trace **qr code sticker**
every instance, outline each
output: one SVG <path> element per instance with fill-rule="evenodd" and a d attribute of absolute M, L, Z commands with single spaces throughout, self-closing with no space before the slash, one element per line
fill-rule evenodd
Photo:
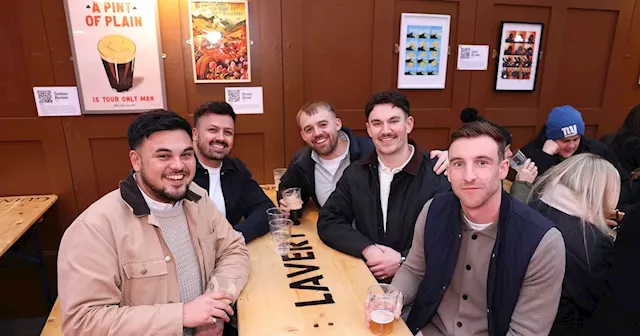
<path fill-rule="evenodd" d="M 466 47 L 462 47 L 460 53 L 460 58 L 463 59 L 470 59 L 470 49 L 472 48 Z"/>
<path fill-rule="evenodd" d="M 228 90 L 228 102 L 235 103 L 240 102 L 240 90 Z"/>
<path fill-rule="evenodd" d="M 53 103 L 52 93 L 51 90 L 37 90 L 37 94 L 39 103 L 42 104 Z"/>

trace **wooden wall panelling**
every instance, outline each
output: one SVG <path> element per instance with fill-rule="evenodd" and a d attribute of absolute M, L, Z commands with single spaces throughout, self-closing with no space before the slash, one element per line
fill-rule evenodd
<path fill-rule="evenodd" d="M 263 86 L 264 114 L 238 115 L 236 122 L 236 134 L 232 154 L 245 162 L 258 183 L 273 182 L 273 169 L 286 165 L 284 157 L 282 84 L 281 33 L 280 0 L 249 0 L 249 23 L 251 46 L 251 83 L 215 84 L 194 84 L 193 79 L 191 48 L 186 42 L 190 37 L 189 30 L 189 14 L 187 1 L 180 1 L 181 40 L 173 42 L 181 44 L 184 61 L 184 73 L 186 92 L 187 109 L 191 123 L 193 118 L 193 112 L 203 103 L 209 100 L 225 100 L 225 86 Z"/>
<path fill-rule="evenodd" d="M 67 142 L 67 147 L 79 210 L 83 211 L 96 200 L 118 187 L 118 182 L 126 177 L 131 168 L 128 157 L 127 132 L 129 125 L 137 115 L 92 115 L 83 117 L 64 119 L 64 126 Z"/>
<path fill-rule="evenodd" d="M 624 119 L 629 109 L 640 103 L 640 44 L 637 40 L 637 34 L 629 33 L 625 45 L 625 54 L 622 63 L 623 73 L 621 83 L 621 88 L 623 96 L 622 101 L 622 112 L 611 117 L 615 119 L 621 118 L 617 122 L 618 127 L 614 127 L 617 129 Z M 636 32 L 640 31 L 640 2 L 636 1 L 632 11 L 632 19 L 629 30 L 631 32 Z"/>
<path fill-rule="evenodd" d="M 394 8 L 393 43 L 398 43 L 400 28 L 401 13 L 422 13 L 451 15 L 449 40 L 450 54 L 448 58 L 446 84 L 445 89 L 439 90 L 400 90 L 410 101 L 412 114 L 417 122 L 411 137 L 425 150 L 448 148 L 450 132 L 461 125 L 459 116 L 462 109 L 467 106 L 469 99 L 469 87 L 471 79 L 471 71 L 457 71 L 457 44 L 473 44 L 476 1 L 427 1 L 403 0 L 394 2 Z M 394 52 L 390 66 L 393 74 L 388 87 L 393 88 L 397 87 L 397 67 L 399 54 Z"/>
<path fill-rule="evenodd" d="M 547 48 L 550 37 L 553 33 L 551 21 L 552 11 L 551 3 L 547 2 L 522 1 L 479 1 L 475 30 L 475 44 L 489 44 L 490 56 L 487 71 L 473 73 L 470 89 L 470 105 L 477 108 L 482 116 L 493 122 L 503 125 L 513 132 L 514 140 L 514 148 L 518 148 L 533 138 L 528 135 L 536 133 L 537 115 L 546 113 L 546 108 L 543 101 L 544 86 L 549 82 L 553 82 L 553 74 L 543 75 L 549 53 Z M 544 24 L 541 45 L 541 57 L 537 68 L 538 72 L 535 91 L 529 92 L 518 92 L 494 91 L 498 61 L 493 55 L 499 55 L 501 28 L 501 21 L 541 22 Z"/>
<path fill-rule="evenodd" d="M 283 37 L 285 47 L 283 51 L 283 61 L 285 85 L 285 123 L 286 155 L 289 159 L 304 144 L 300 138 L 299 129 L 295 117 L 301 105 L 310 100 L 325 100 L 335 107 L 337 115 L 342 119 L 345 126 L 354 129 L 365 129 L 364 106 L 372 91 L 373 83 L 372 70 L 386 72 L 386 63 L 375 66 L 373 62 L 375 34 L 380 28 L 374 29 L 374 9 L 380 5 L 380 1 L 360 0 L 355 1 L 323 0 L 313 0 L 305 1 L 285 0 L 282 7 Z M 392 50 L 392 43 L 387 50 Z M 375 47 L 382 48 L 379 44 Z"/>

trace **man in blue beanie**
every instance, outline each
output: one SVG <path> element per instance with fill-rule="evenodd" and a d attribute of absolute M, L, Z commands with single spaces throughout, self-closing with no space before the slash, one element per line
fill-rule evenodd
<path fill-rule="evenodd" d="M 543 175 L 550 168 L 573 155 L 583 153 L 593 153 L 601 156 L 614 165 L 620 173 L 622 185 L 619 206 L 622 207 L 628 203 L 630 190 L 629 189 L 628 176 L 618 161 L 613 151 L 605 144 L 597 140 L 584 137 L 585 124 L 579 111 L 568 105 L 553 108 L 550 112 L 546 124 L 535 138 L 520 150 L 538 166 L 539 176 Z"/>

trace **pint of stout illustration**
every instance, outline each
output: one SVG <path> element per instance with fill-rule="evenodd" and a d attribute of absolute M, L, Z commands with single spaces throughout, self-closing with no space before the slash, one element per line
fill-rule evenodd
<path fill-rule="evenodd" d="M 400 294 L 400 290 L 391 285 L 383 284 L 376 284 L 368 288 L 368 307 L 371 321 L 370 322 L 370 330 L 373 334 L 381 336 L 391 335 L 393 331 L 396 310 Z"/>
<path fill-rule="evenodd" d="M 134 68 L 136 52 L 136 44 L 130 39 L 121 35 L 108 35 L 99 40 L 97 47 L 107 76 L 112 89 L 117 92 L 124 92 L 128 91 L 132 88 Z"/>
<path fill-rule="evenodd" d="M 301 188 L 290 188 L 282 191 L 282 195 L 287 205 L 290 210 L 290 219 L 295 223 L 293 224 L 299 225 L 299 219 L 303 216 L 302 211 L 303 203 L 301 197 Z"/>

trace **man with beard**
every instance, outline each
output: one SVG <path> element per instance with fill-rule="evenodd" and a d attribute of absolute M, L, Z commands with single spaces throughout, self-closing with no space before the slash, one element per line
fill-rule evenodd
<path fill-rule="evenodd" d="M 219 211 L 223 214 L 236 230 L 243 234 L 246 243 L 269 232 L 268 219 L 266 210 L 274 206 L 272 202 L 252 177 L 250 172 L 242 161 L 234 157 L 230 157 L 229 153 L 233 147 L 236 115 L 232 107 L 224 101 L 206 102 L 195 111 L 193 135 L 197 160 L 194 182 L 206 190 Z"/>
<path fill-rule="evenodd" d="M 242 236 L 232 228 L 207 195 L 205 190 L 192 183 L 195 167 L 191 128 L 187 121 L 175 113 L 162 110 L 155 110 L 139 115 L 129 127 L 128 136 L 130 160 L 133 170 L 120 186 L 94 203 L 77 218 L 64 233 L 58 255 L 58 289 L 64 335 L 184 335 L 221 335 L 226 322 L 233 313 L 229 303 L 237 298 L 247 281 L 249 273 L 249 255 Z M 210 289 L 218 274 L 231 274 L 239 277 L 235 296 Z"/>
<path fill-rule="evenodd" d="M 557 313 L 565 267 L 565 248 L 562 236 L 550 221 L 531 208 L 515 200 L 502 189 L 502 181 L 508 173 L 509 163 L 504 157 L 506 142 L 502 132 L 487 122 L 476 121 L 465 124 L 451 135 L 449 178 L 454 192 L 441 194 L 425 204 L 416 222 L 413 243 L 407 259 L 391 283 L 402 291 L 405 305 L 412 307 L 406 323 L 413 333 L 419 335 L 548 335 Z"/>
<path fill-rule="evenodd" d="M 410 248 L 416 218 L 425 202 L 436 194 L 450 190 L 449 183 L 444 175 L 438 175 L 434 172 L 435 160 L 421 150 L 408 136 L 414 125 L 414 119 L 410 114 L 409 103 L 405 96 L 396 91 L 375 93 L 366 104 L 365 115 L 367 119 L 366 127 L 376 149 L 348 167 L 337 184 L 336 188 L 320 211 L 317 227 L 320 238 L 329 246 L 339 251 L 358 257 L 363 257 L 374 276 L 383 281 L 389 281 L 402 263 Z"/>
<path fill-rule="evenodd" d="M 374 147 L 371 138 L 358 136 L 349 129 L 342 126 L 342 122 L 337 116 L 333 106 L 323 101 L 312 101 L 302 106 L 297 115 L 297 121 L 301 130 L 300 135 L 307 145 L 295 154 L 285 173 L 281 178 L 278 195 L 284 190 L 295 187 L 300 188 L 302 200 L 312 199 L 318 208 L 322 207 L 336 187 L 347 166 L 372 152 Z M 431 151 L 431 158 L 438 156 L 439 160 L 433 168 L 439 175 L 447 169 L 447 158 L 446 151 Z M 286 203 L 281 198 L 280 205 L 283 210 L 288 210 Z"/>

